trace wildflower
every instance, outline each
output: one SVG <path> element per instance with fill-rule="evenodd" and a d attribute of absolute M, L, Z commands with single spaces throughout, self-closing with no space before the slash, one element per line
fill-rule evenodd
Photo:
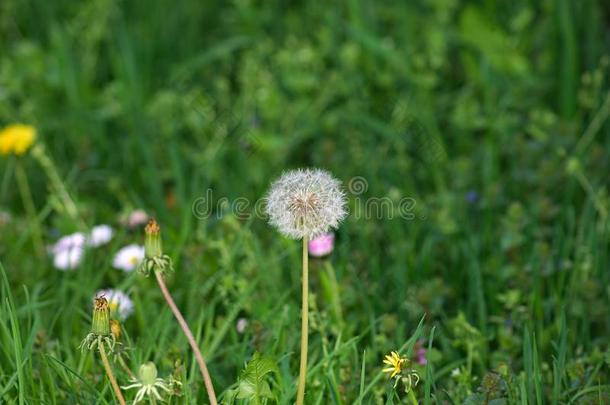
<path fill-rule="evenodd" d="M 309 241 L 308 246 L 309 255 L 315 257 L 322 257 L 327 255 L 331 253 L 334 247 L 334 233 L 325 233 Z"/>
<path fill-rule="evenodd" d="M 173 393 L 172 384 L 181 385 L 181 382 L 173 379 L 169 382 L 157 377 L 158 373 L 155 364 L 152 362 L 148 362 L 141 365 L 138 371 L 138 377 L 129 379 L 132 384 L 120 388 L 127 389 L 137 388 L 138 390 L 133 403 L 136 404 L 146 398 L 150 398 L 154 404 L 154 400 L 163 401 L 163 399 L 159 391 L 160 390 L 164 391 L 169 394 Z"/>
<path fill-rule="evenodd" d="M 390 378 L 394 378 L 394 377 L 402 372 L 404 366 L 406 365 L 407 361 L 406 359 L 401 357 L 396 351 L 392 351 L 390 355 L 386 355 L 383 363 L 391 366 L 381 370 L 386 373 L 391 373 Z"/>
<path fill-rule="evenodd" d="M 111 329 L 110 310 L 108 302 L 104 296 L 96 296 L 94 300 L 92 320 L 92 326 L 90 332 L 81 343 L 79 347 L 82 351 L 89 350 L 98 350 L 107 375 L 110 381 L 114 392 L 120 404 L 125 405 L 125 400 L 121 392 L 107 357 L 107 350 L 111 353 L 115 353 L 115 345 L 121 345 L 116 342 L 116 338 Z"/>
<path fill-rule="evenodd" d="M 302 405 L 304 401 L 307 368 L 309 295 L 308 288 L 308 241 L 337 227 L 347 214 L 345 195 L 340 186 L 340 182 L 331 176 L 328 172 L 318 169 L 300 169 L 285 173 L 273 183 L 267 196 L 266 212 L 269 216 L 269 222 L 283 234 L 288 237 L 302 240 L 302 296 L 301 319 L 301 353 L 296 405 Z"/>
<path fill-rule="evenodd" d="M 266 213 L 270 216 L 270 223 L 286 236 L 295 239 L 312 238 L 324 233 L 333 228 L 337 228 L 339 224 L 347 215 L 345 194 L 340 187 L 340 182 L 331 176 L 328 172 L 318 169 L 301 169 L 285 173 L 273 183 L 267 197 Z"/>
<path fill-rule="evenodd" d="M 121 336 L 122 332 L 121 325 L 119 321 L 115 319 L 111 319 L 110 322 L 110 328 L 112 336 L 117 340 L 119 340 Z"/>
<path fill-rule="evenodd" d="M 479 195 L 476 191 L 472 190 L 471 190 L 466 193 L 465 198 L 467 202 L 473 204 L 477 202 L 479 198 Z"/>
<path fill-rule="evenodd" d="M 154 274 L 160 289 L 168 305 L 172 311 L 185 335 L 193 351 L 204 381 L 209 400 L 211 405 L 218 405 L 211 378 L 201 352 L 192 332 L 170 294 L 165 283 L 164 276 L 173 270 L 171 258 L 162 252 L 161 234 L 160 227 L 154 219 L 151 219 L 145 228 L 145 257 L 138 267 L 138 273 L 148 276 L 152 272 Z"/>
<path fill-rule="evenodd" d="M 138 267 L 138 273 L 148 276 L 151 271 L 164 273 L 173 272 L 173 263 L 168 255 L 163 254 L 160 232 L 160 227 L 154 219 L 151 219 L 145 228 L 145 244 L 144 248 L 145 252 L 145 257 Z"/>
<path fill-rule="evenodd" d="M 409 362 L 406 358 L 401 357 L 396 351 L 392 351 L 390 355 L 386 355 L 383 363 L 389 366 L 381 370 L 385 373 L 389 373 L 391 378 L 395 378 L 394 388 L 401 380 L 405 387 L 405 392 L 409 392 L 413 386 L 417 385 L 419 381 L 419 376 L 416 370 L 408 368 Z"/>
<path fill-rule="evenodd" d="M 74 247 L 62 250 L 55 253 L 53 261 L 54 267 L 60 270 L 72 270 L 79 266 L 82 261 L 84 254 L 84 249 L 81 247 Z"/>
<path fill-rule="evenodd" d="M 96 225 L 91 231 L 87 240 L 88 245 L 94 247 L 98 247 L 108 243 L 112 239 L 114 232 L 112 228 L 108 225 Z"/>
<path fill-rule="evenodd" d="M 19 156 L 24 154 L 32 145 L 35 141 L 37 135 L 34 127 L 20 124 L 13 124 L 4 128 L 0 133 L 0 154 L 5 155 L 13 154 Z"/>
<path fill-rule="evenodd" d="M 93 301 L 94 301 L 92 321 L 92 326 L 90 332 L 82 342 L 80 346 L 82 350 L 93 350 L 104 344 L 112 351 L 116 342 L 116 340 L 111 333 L 110 320 L 110 309 L 107 299 L 103 296 L 96 296 Z"/>
<path fill-rule="evenodd" d="M 72 249 L 83 248 L 85 244 L 86 238 L 84 234 L 80 232 L 76 232 L 62 237 L 53 245 L 51 249 L 52 253 L 56 254 L 63 251 Z"/>
<path fill-rule="evenodd" d="M 144 251 L 144 247 L 135 244 L 131 244 L 124 247 L 117 252 L 113 260 L 113 267 L 124 271 L 129 272 L 133 271 L 144 258 L 145 254 Z"/>
<path fill-rule="evenodd" d="M 421 365 L 426 365 L 427 363 L 427 356 L 426 358 L 427 349 L 423 347 L 422 343 L 418 341 L 415 345 L 414 348 L 415 355 L 414 358 L 417 363 Z"/>
<path fill-rule="evenodd" d="M 96 293 L 96 296 L 103 296 L 107 299 L 110 311 L 112 316 L 116 316 L 123 321 L 129 317 L 134 311 L 134 306 L 133 302 L 128 295 L 123 292 L 119 290 L 111 289 L 104 289 L 106 290 L 101 290 Z"/>
<path fill-rule="evenodd" d="M 124 216 L 120 219 L 120 223 L 126 226 L 130 229 L 136 228 L 144 224 L 149 220 L 149 216 L 145 211 L 141 209 L 137 209 L 128 214 L 129 215 Z"/>
<path fill-rule="evenodd" d="M 0 211 L 0 227 L 6 225 L 7 225 L 12 222 L 12 217 L 10 213 L 6 211 Z"/>
<path fill-rule="evenodd" d="M 248 325 L 248 320 L 245 318 L 239 318 L 237 321 L 236 325 L 236 329 L 239 334 L 243 334 L 245 331 Z"/>

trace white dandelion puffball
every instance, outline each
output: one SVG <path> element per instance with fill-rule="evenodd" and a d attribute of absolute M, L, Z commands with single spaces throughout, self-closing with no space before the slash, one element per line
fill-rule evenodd
<path fill-rule="evenodd" d="M 117 252 L 113 260 L 113 267 L 128 272 L 135 270 L 139 263 L 144 259 L 145 255 L 144 247 L 136 244 L 132 244 L 124 247 Z"/>
<path fill-rule="evenodd" d="M 114 232 L 112 228 L 108 225 L 102 224 L 104 225 L 98 225 L 93 228 L 91 232 L 87 241 L 88 245 L 94 247 L 98 247 L 107 244 L 113 238 Z"/>
<path fill-rule="evenodd" d="M 294 239 L 313 238 L 328 231 L 332 228 L 337 228 L 339 224 L 347 215 L 345 194 L 341 189 L 341 183 L 327 172 L 319 169 L 300 169 L 285 173 L 273 183 L 267 196 L 266 212 L 269 216 L 269 222 L 286 236 Z"/>
<path fill-rule="evenodd" d="M 113 289 L 104 289 L 96 292 L 95 297 L 103 296 L 108 302 L 111 313 L 122 321 L 126 319 L 132 314 L 134 310 L 134 306 L 133 302 L 127 294 L 122 291 Z"/>
<path fill-rule="evenodd" d="M 65 271 L 74 269 L 81 263 L 84 254 L 84 250 L 82 246 L 77 246 L 79 247 L 66 248 L 55 253 L 53 261 L 54 265 L 57 269 Z"/>

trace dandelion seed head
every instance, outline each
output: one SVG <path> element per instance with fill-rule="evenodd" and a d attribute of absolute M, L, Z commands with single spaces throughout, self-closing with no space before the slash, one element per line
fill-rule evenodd
<path fill-rule="evenodd" d="M 269 216 L 269 222 L 286 236 L 294 239 L 313 238 L 332 229 L 336 229 L 347 214 L 345 193 L 341 190 L 341 183 L 327 172 L 319 169 L 300 169 L 285 173 L 273 183 L 267 196 L 266 212 Z"/>

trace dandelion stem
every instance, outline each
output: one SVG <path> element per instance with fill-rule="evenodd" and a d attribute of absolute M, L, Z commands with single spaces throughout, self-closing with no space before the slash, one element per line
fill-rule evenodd
<path fill-rule="evenodd" d="M 301 315 L 302 319 L 301 326 L 301 343 L 300 366 L 299 378 L 296 405 L 302 405 L 304 401 L 305 386 L 306 382 L 308 345 L 308 285 L 308 238 L 304 236 L 303 240 L 302 263 L 302 310 Z"/>
<path fill-rule="evenodd" d="M 17 160 L 15 173 L 17 184 L 25 210 L 29 218 L 35 250 L 39 257 L 44 257 L 44 246 L 40 224 L 37 216 L 32 194 L 28 182 L 27 176 L 21 162 Z"/>
<path fill-rule="evenodd" d="M 196 360 L 199 366 L 204 382 L 211 405 L 218 405 L 211 378 L 200 350 L 189 327 L 170 294 L 167 288 L 162 275 L 160 271 L 155 271 L 155 275 L 160 288 L 169 306 L 181 327 L 195 355 Z"/>
<path fill-rule="evenodd" d="M 135 374 L 131 371 L 131 370 L 126 364 L 123 358 L 119 356 L 118 359 L 122 369 L 132 378 L 136 378 Z"/>
<path fill-rule="evenodd" d="M 113 373 L 107 357 L 103 343 L 99 343 L 99 352 L 107 375 L 111 383 L 113 389 L 118 400 L 121 405 L 126 405 L 126 403 L 115 377 Z"/>
<path fill-rule="evenodd" d="M 79 225 L 84 226 L 82 219 L 79 216 L 77 207 L 67 190 L 55 165 L 46 152 L 43 144 L 39 142 L 32 149 L 31 153 L 44 170 L 49 180 L 64 208 L 67 213 L 71 218 L 79 223 Z"/>

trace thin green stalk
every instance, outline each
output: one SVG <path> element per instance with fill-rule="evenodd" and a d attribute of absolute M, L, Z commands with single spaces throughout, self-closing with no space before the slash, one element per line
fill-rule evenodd
<path fill-rule="evenodd" d="M 414 394 L 413 389 L 410 389 L 408 395 L 410 400 L 413 405 L 417 405 L 419 404 L 417 400 L 417 399 Z"/>
<path fill-rule="evenodd" d="M 121 405 L 126 405 L 126 403 L 112 370 L 105 351 L 104 344 L 100 342 L 99 347 L 99 352 L 107 375 L 111 383 L 113 389 L 118 400 Z"/>
<path fill-rule="evenodd" d="M 302 263 L 302 306 L 301 341 L 300 368 L 296 405 L 302 405 L 304 401 L 305 386 L 306 382 L 308 345 L 308 239 L 306 236 L 303 240 Z"/>
<path fill-rule="evenodd" d="M 44 252 L 45 252 L 42 232 L 39 221 L 37 217 L 36 210 L 26 174 L 21 162 L 18 160 L 16 164 L 16 170 L 15 170 L 17 185 L 30 223 L 35 250 L 39 257 L 44 257 Z"/>
<path fill-rule="evenodd" d="M 66 212 L 71 218 L 79 223 L 84 229 L 84 224 L 79 216 L 77 207 L 66 188 L 64 183 L 55 165 L 49 156 L 48 156 L 42 143 L 37 143 L 32 149 L 31 153 L 41 166 L 45 172 L 51 184 L 58 196 Z"/>

